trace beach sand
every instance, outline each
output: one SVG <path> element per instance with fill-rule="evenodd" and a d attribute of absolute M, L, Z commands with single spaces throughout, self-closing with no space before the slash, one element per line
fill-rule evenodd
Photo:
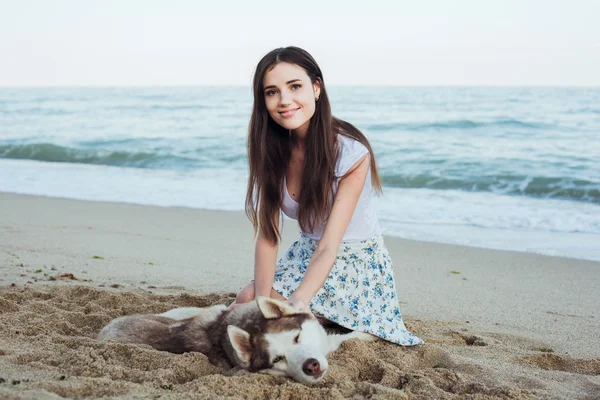
<path fill-rule="evenodd" d="M 385 237 L 393 260 L 403 316 L 409 329 L 425 340 L 426 345 L 407 348 L 380 341 L 373 344 L 351 340 L 330 356 L 330 370 L 325 380 L 311 388 L 284 378 L 233 370 L 227 372 L 211 365 L 202 354 L 190 353 L 179 355 L 156 351 L 148 347 L 96 341 L 94 336 L 111 318 L 132 313 L 162 312 L 177 306 L 202 306 L 232 302 L 234 293 L 252 278 L 253 246 L 251 225 L 242 213 L 79 201 L 0 193 L 0 399 L 98 398 L 157 398 L 340 399 L 344 398 L 479 399 L 600 399 L 600 263 L 596 262 L 413 241 Z M 298 226 L 288 219 L 284 225 L 283 251 L 296 238 Z"/>

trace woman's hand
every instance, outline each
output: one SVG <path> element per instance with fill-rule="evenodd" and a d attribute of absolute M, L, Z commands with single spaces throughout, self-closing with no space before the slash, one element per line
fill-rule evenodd
<path fill-rule="evenodd" d="M 311 313 L 311 311 L 309 305 L 303 300 L 295 298 L 293 294 L 287 301 L 287 303 L 297 310 L 304 313 Z"/>

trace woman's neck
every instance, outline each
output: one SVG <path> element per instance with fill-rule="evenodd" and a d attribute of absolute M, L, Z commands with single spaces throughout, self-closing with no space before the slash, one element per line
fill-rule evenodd
<path fill-rule="evenodd" d="M 303 135 L 298 134 L 293 131 L 290 131 L 291 142 L 293 151 L 298 151 L 303 153 L 305 148 L 306 148 L 306 143 L 307 139 L 305 134 Z"/>
<path fill-rule="evenodd" d="M 290 136 L 293 138 L 294 142 L 305 143 L 306 141 L 308 131 L 310 123 L 310 120 L 309 120 L 301 126 L 296 129 L 290 130 Z"/>

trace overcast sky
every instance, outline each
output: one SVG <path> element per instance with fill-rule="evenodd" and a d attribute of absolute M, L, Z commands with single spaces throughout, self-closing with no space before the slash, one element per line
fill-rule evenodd
<path fill-rule="evenodd" d="M 0 0 L 0 86 L 47 86 L 232 85 L 250 85 L 255 65 L 266 52 L 277 47 L 295 45 L 307 49 L 322 67 L 326 84 L 363 85 L 503 85 L 600 86 L 600 0 L 423 0 L 299 1 L 105 0 Z"/>

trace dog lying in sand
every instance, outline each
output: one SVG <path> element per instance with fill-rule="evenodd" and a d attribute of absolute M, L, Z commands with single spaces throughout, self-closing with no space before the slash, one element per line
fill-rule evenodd
<path fill-rule="evenodd" d="M 212 364 L 225 368 L 240 367 L 249 371 L 288 376 L 304 384 L 316 383 L 324 377 L 328 368 L 327 354 L 337 349 L 343 341 L 355 338 L 370 341 L 375 340 L 374 336 L 360 332 L 352 332 L 344 334 L 329 334 L 312 314 L 299 312 L 284 302 L 264 297 L 229 310 L 224 304 L 202 308 L 179 308 L 160 314 L 124 316 L 113 320 L 101 330 L 98 340 L 114 340 L 125 343 L 147 344 L 158 350 L 180 353 L 194 351 L 204 353 Z"/>

